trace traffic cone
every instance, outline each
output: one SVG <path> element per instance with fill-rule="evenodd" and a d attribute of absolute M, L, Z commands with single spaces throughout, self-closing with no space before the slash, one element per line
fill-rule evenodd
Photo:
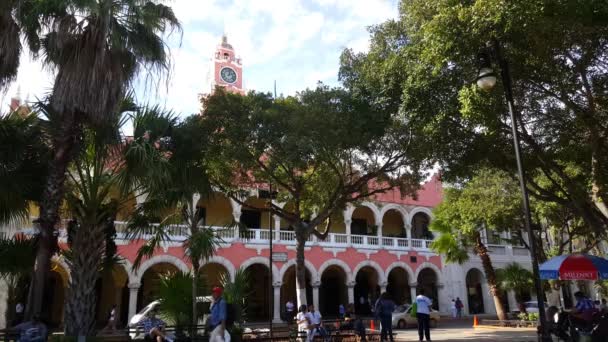
<path fill-rule="evenodd" d="M 370 330 L 374 331 L 375 329 L 375 321 L 373 318 L 370 323 Z"/>
<path fill-rule="evenodd" d="M 473 326 L 473 327 L 477 327 L 479 324 L 478 320 L 477 315 L 474 315 Z"/>

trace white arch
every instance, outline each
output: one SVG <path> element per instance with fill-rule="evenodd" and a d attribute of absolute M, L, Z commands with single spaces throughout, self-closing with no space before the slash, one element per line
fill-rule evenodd
<path fill-rule="evenodd" d="M 391 271 L 397 268 L 401 268 L 405 270 L 407 274 L 408 278 L 408 284 L 416 281 L 416 278 L 414 278 L 414 273 L 410 266 L 404 262 L 400 261 L 396 261 L 389 265 L 385 272 L 387 281 Z"/>
<path fill-rule="evenodd" d="M 201 264 L 201 268 L 206 265 L 209 264 L 214 264 L 212 263 L 218 264 L 224 267 L 227 271 L 231 282 L 234 282 L 235 278 L 235 275 L 236 271 L 234 265 L 227 259 L 221 256 L 213 256 L 206 261 L 202 266 Z"/>
<path fill-rule="evenodd" d="M 250 258 L 246 260 L 240 265 L 240 269 L 244 270 L 250 266 L 256 264 L 260 264 L 268 268 L 268 258 L 259 256 L 255 256 L 257 257 Z M 273 262 L 272 267 L 272 283 L 279 281 L 282 281 L 278 278 L 279 276 L 279 271 L 276 265 Z"/>
<path fill-rule="evenodd" d="M 365 201 L 361 203 L 359 207 L 365 207 L 369 208 L 372 212 L 374 217 L 374 224 L 379 225 L 383 224 L 382 223 L 382 217 L 380 213 L 380 211 L 378 207 L 375 203 L 367 201 Z M 356 207 L 355 210 L 357 209 Z M 353 212 L 354 214 L 354 209 Z M 352 213 L 351 216 L 352 218 Z"/>
<path fill-rule="evenodd" d="M 418 213 L 422 213 L 426 214 L 429 218 L 431 221 L 434 217 L 434 216 L 432 212 L 429 208 L 425 207 L 416 207 L 412 209 L 409 214 L 409 222 L 413 227 L 413 222 L 414 216 Z"/>
<path fill-rule="evenodd" d="M 306 269 L 310 272 L 311 279 L 310 279 L 312 283 L 313 283 L 320 280 L 319 275 L 311 262 L 307 260 L 305 260 L 305 265 Z M 279 273 L 279 277 L 280 277 L 278 281 L 283 281 L 285 274 L 290 267 L 296 265 L 296 259 L 291 259 L 285 263 L 284 264 L 281 268 Z"/>
<path fill-rule="evenodd" d="M 141 280 L 146 271 L 151 267 L 157 264 L 164 263 L 168 263 L 175 266 L 179 270 L 186 273 L 190 271 L 190 269 L 183 260 L 177 257 L 166 254 L 155 256 L 143 262 L 138 270 L 129 274 L 129 284 L 141 284 Z"/>
<path fill-rule="evenodd" d="M 482 278 L 480 281 L 483 284 L 485 281 L 486 277 L 485 272 L 481 269 L 475 266 L 473 266 L 463 269 L 463 271 L 465 282 L 466 284 L 466 279 L 469 272 L 474 270 L 480 273 Z"/>
<path fill-rule="evenodd" d="M 380 217 L 382 221 L 384 217 L 388 211 L 392 210 L 396 210 L 400 214 L 404 225 L 408 225 L 411 220 L 410 217 L 404 207 L 400 205 L 394 203 L 390 203 L 383 206 L 380 212 Z"/>
<path fill-rule="evenodd" d="M 378 284 L 385 284 L 386 282 L 386 278 L 383 269 L 376 262 L 369 260 L 365 260 L 361 262 L 355 267 L 355 268 L 353 272 L 353 276 L 356 280 L 357 273 L 363 268 L 366 267 L 370 267 L 374 269 L 377 273 L 378 275 Z"/>
<path fill-rule="evenodd" d="M 343 261 L 339 259 L 330 259 L 326 261 L 319 267 L 318 273 L 319 279 L 320 281 L 325 270 L 331 266 L 336 266 L 342 269 L 343 272 L 345 273 L 346 279 L 345 278 L 346 283 L 345 285 L 353 281 L 353 275 L 349 266 Z"/>
<path fill-rule="evenodd" d="M 427 268 L 431 269 L 435 272 L 437 279 L 437 284 L 442 283 L 442 275 L 441 271 L 436 265 L 429 262 L 424 262 L 420 264 L 420 265 L 417 269 L 415 275 L 414 281 L 418 283 L 418 278 L 421 271 Z"/>

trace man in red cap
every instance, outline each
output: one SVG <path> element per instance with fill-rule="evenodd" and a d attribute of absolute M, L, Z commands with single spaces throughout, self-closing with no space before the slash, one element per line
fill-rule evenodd
<path fill-rule="evenodd" d="M 223 288 L 219 287 L 214 287 L 212 290 L 212 296 L 214 301 L 211 307 L 211 314 L 209 320 L 210 342 L 223 342 L 225 333 L 227 313 L 227 306 L 225 301 L 222 297 Z"/>

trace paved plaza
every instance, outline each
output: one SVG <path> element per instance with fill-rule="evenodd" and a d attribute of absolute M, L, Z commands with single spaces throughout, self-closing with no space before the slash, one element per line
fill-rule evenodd
<path fill-rule="evenodd" d="M 431 335 L 432 341 L 495 341 L 528 342 L 537 341 L 535 329 L 523 328 L 472 328 L 472 322 L 469 320 L 463 320 L 461 321 L 444 321 L 439 324 L 439 327 L 431 330 Z M 416 327 L 402 330 L 397 330 L 397 341 L 418 341 L 418 333 Z"/>

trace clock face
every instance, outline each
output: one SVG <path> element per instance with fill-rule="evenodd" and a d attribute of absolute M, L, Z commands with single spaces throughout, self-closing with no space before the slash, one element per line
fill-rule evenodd
<path fill-rule="evenodd" d="M 225 67 L 221 69 L 220 74 L 222 80 L 227 83 L 232 83 L 236 82 L 237 78 L 237 74 L 236 73 L 233 69 L 228 67 Z"/>

